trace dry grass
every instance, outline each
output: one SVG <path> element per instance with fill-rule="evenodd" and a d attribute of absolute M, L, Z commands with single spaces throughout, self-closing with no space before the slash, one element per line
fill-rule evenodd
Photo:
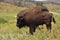
<path fill-rule="evenodd" d="M 0 40 L 60 40 L 60 16 L 59 13 L 54 14 L 54 17 L 55 17 L 57 23 L 55 24 L 52 22 L 52 30 L 51 30 L 51 33 L 50 32 L 47 32 L 46 27 L 45 25 L 42 26 L 41 25 L 37 28 L 36 32 L 34 33 L 34 35 L 31 35 L 29 34 L 29 28 L 27 27 L 20 29 L 16 27 L 16 18 L 15 18 L 16 15 L 19 11 L 23 9 L 26 9 L 21 7 L 18 7 L 18 8 L 17 7 L 15 12 L 15 8 L 14 7 L 16 7 L 16 6 L 14 6 L 10 8 L 10 6 L 8 6 L 8 12 L 7 11 L 2 11 L 7 9 L 5 9 L 3 6 L 2 8 L 4 8 L 4 9 L 1 9 L 1 11 L 0 11 L 0 19 L 2 19 L 2 20 L 0 20 L 1 22 L 0 22 Z M 3 22 L 3 21 L 7 21 L 7 22 Z M 13 11 L 11 12 L 10 9 Z M 57 16 L 56 14 L 58 14 Z M 1 6 L 1 5 L 0 5 Z M 9 8 L 10 8 L 10 9 Z"/>

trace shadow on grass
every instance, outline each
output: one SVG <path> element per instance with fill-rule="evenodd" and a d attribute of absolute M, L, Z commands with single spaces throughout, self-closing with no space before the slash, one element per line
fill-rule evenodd
<path fill-rule="evenodd" d="M 3 18 L 0 18 L 0 25 L 2 23 L 3 24 L 9 22 Z"/>

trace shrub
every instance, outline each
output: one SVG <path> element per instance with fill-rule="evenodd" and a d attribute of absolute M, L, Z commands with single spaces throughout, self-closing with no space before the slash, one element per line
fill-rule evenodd
<path fill-rule="evenodd" d="M 3 18 L 0 18 L 0 23 L 7 23 L 8 21 Z"/>

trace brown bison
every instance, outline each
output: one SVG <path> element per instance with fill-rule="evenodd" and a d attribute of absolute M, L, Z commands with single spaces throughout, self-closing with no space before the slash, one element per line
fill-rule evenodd
<path fill-rule="evenodd" d="M 48 30 L 51 30 L 51 25 L 52 19 L 55 24 L 55 20 L 52 13 L 49 13 L 47 9 L 46 11 L 45 8 L 43 11 L 39 12 L 36 13 L 31 11 L 30 13 L 29 9 L 27 12 L 26 10 L 19 12 L 23 14 L 18 14 L 17 17 L 17 27 L 21 28 L 25 26 L 28 26 L 29 28 L 30 33 L 33 34 L 34 31 L 35 33 L 35 31 L 38 26 L 38 25 L 42 25 L 45 24 Z M 42 10 L 42 9 L 41 8 L 41 10 Z"/>

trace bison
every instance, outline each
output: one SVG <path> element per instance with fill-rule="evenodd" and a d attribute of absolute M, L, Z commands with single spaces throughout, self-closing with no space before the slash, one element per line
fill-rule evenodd
<path fill-rule="evenodd" d="M 29 27 L 29 31 L 32 35 L 34 31 L 35 33 L 36 28 L 40 25 L 41 25 L 45 24 L 47 29 L 47 30 L 51 30 L 51 22 L 54 21 L 52 22 L 56 23 L 55 18 L 54 20 L 53 14 L 48 12 L 49 11 L 44 9 L 43 11 L 39 12 L 36 13 L 31 11 L 31 13 L 28 9 L 28 11 L 25 10 L 21 12 L 23 14 L 18 14 L 17 17 L 17 27 L 20 28 L 27 26 Z"/>

